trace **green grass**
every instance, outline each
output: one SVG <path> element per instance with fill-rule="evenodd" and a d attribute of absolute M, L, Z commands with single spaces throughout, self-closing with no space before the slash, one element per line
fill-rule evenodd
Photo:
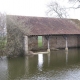
<path fill-rule="evenodd" d="M 40 40 L 38 40 L 38 47 L 42 47 L 42 41 Z"/>
<path fill-rule="evenodd" d="M 38 36 L 38 47 L 42 47 L 42 36 Z"/>

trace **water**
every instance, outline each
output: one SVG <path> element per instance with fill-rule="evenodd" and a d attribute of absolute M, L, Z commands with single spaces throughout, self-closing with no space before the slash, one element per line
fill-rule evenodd
<path fill-rule="evenodd" d="M 65 52 L 65 50 L 53 51 L 52 50 L 51 54 L 41 54 L 33 56 L 26 57 L 22 57 L 10 59 L 8 59 L 4 56 L 3 58 L 2 56 L 2 60 L 0 57 L 0 80 L 80 80 L 80 49 L 69 49 L 69 52 Z"/>

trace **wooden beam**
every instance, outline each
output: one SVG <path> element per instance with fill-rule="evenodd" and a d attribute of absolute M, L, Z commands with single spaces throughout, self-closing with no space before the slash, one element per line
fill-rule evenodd
<path fill-rule="evenodd" d="M 68 48 L 67 36 L 66 39 L 66 48 Z"/>
<path fill-rule="evenodd" d="M 49 40 L 49 36 L 47 37 L 48 43 L 48 47 L 47 51 L 50 52 L 50 45 Z"/>

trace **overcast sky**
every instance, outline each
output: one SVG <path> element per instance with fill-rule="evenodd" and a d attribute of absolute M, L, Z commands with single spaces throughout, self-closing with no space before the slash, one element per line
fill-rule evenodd
<path fill-rule="evenodd" d="M 47 4 L 48 4 L 52 1 L 54 0 L 0 0 L 0 12 L 6 12 L 7 14 L 18 15 L 34 16 L 39 16 L 46 17 L 47 15 L 46 14 L 47 8 Z M 69 12 L 70 14 L 70 18 L 75 18 L 80 19 L 80 9 L 79 9 L 75 11 L 73 10 Z M 63 2 L 60 2 L 60 4 L 66 6 L 64 5 L 69 6 L 67 3 L 67 0 L 61 0 Z M 60 0 L 58 0 L 56 0 L 58 1 Z"/>

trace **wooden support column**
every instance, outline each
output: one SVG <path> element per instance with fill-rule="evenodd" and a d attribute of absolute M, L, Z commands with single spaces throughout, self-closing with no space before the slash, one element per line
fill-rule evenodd
<path fill-rule="evenodd" d="M 65 50 L 68 51 L 68 46 L 67 35 L 65 39 L 66 41 L 66 46 Z"/>
<path fill-rule="evenodd" d="M 49 36 L 47 37 L 48 43 L 48 47 L 47 51 L 50 52 L 50 45 L 49 40 Z"/>
<path fill-rule="evenodd" d="M 24 45 L 25 55 L 29 54 L 28 53 L 28 36 L 24 36 Z"/>

